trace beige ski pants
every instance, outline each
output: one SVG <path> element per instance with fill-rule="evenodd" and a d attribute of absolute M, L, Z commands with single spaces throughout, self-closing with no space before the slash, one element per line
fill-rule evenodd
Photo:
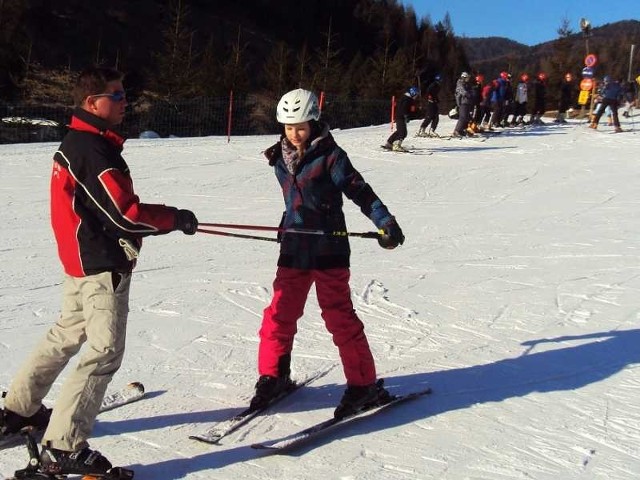
<path fill-rule="evenodd" d="M 70 371 L 61 388 L 47 429 L 42 443 L 61 450 L 74 451 L 85 448 L 107 387 L 114 374 L 120 367 L 124 355 L 131 274 L 104 272 L 99 274 L 83 277 L 65 276 L 63 287 L 63 304 L 59 320 L 48 332 L 14 378 L 4 403 L 6 408 L 24 416 L 31 416 L 36 412 L 55 381 L 73 356 L 86 344 L 74 369 Z"/>

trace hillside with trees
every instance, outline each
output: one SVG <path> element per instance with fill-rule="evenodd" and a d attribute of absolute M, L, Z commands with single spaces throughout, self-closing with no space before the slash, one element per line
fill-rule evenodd
<path fill-rule="evenodd" d="M 270 131 L 273 104 L 282 93 L 298 86 L 326 93 L 334 108 L 347 112 L 356 119 L 335 122 L 343 128 L 363 122 L 387 121 L 389 99 L 414 84 L 424 87 L 437 72 L 443 76 L 442 111 L 453 106 L 454 85 L 461 71 L 482 72 L 486 79 L 495 78 L 503 69 L 513 73 L 546 71 L 552 82 L 568 70 L 578 75 L 583 65 L 585 39 L 559 18 L 558 40 L 530 47 L 502 38 L 458 38 L 448 15 L 434 23 L 431 18 L 417 18 L 414 10 L 395 0 L 251 0 L 240 2 L 213 2 L 205 0 L 112 0 L 98 4 L 81 0 L 0 0 L 0 116 L 16 115 L 14 106 L 38 106 L 40 115 L 63 123 L 71 102 L 69 89 L 78 71 L 90 64 L 113 66 L 127 73 L 125 83 L 133 113 L 145 113 L 140 129 L 159 122 L 167 125 L 167 134 L 188 117 L 182 134 L 211 134 L 225 127 L 222 111 L 231 94 L 246 110 L 247 131 Z M 640 22 L 631 20 L 593 29 L 589 42 L 600 60 L 599 70 L 619 77 L 626 76 L 629 44 L 640 44 Z M 556 91 L 550 91 L 551 103 Z M 194 113 L 195 106 L 203 110 Z"/>
<path fill-rule="evenodd" d="M 490 77 L 501 71 L 507 71 L 517 75 L 523 72 L 534 74 L 540 71 L 546 72 L 551 79 L 561 79 L 564 73 L 571 72 L 578 78 L 583 67 L 588 45 L 589 53 L 597 54 L 598 60 L 595 73 L 600 76 L 610 75 L 616 78 L 626 80 L 628 75 L 630 48 L 633 43 L 637 46 L 633 66 L 632 79 L 640 73 L 640 21 L 630 20 L 607 24 L 593 29 L 587 38 L 576 27 L 577 32 L 572 29 L 566 20 L 561 19 L 557 30 L 558 36 L 556 40 L 529 47 L 508 39 L 495 37 L 487 38 L 462 38 L 461 43 L 474 70 L 489 73 Z"/>
<path fill-rule="evenodd" d="M 66 84 L 68 75 L 91 63 L 113 65 L 128 73 L 128 87 L 132 92 L 145 90 L 163 98 L 227 95 L 231 89 L 239 93 L 267 93 L 274 97 L 296 85 L 331 92 L 335 95 L 355 95 L 372 98 L 388 97 L 416 82 L 415 73 L 440 71 L 450 79 L 469 65 L 448 19 L 433 24 L 427 19 L 417 20 L 414 11 L 395 1 L 365 0 L 249 0 L 242 2 L 209 2 L 201 0 L 113 0 L 97 6 L 82 0 L 1 0 L 0 8 L 0 97 L 6 101 L 51 101 L 55 84 Z M 63 96 L 65 87 L 56 96 Z"/>

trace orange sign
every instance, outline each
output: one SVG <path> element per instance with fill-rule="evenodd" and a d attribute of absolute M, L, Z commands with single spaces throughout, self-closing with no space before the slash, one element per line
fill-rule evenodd
<path fill-rule="evenodd" d="M 580 83 L 580 89 L 584 91 L 588 91 L 592 90 L 594 83 L 592 78 L 584 78 Z"/>
<path fill-rule="evenodd" d="M 593 67 L 595 66 L 597 62 L 597 58 L 595 54 L 589 54 L 585 57 L 584 62 L 585 66 L 589 67 Z"/>

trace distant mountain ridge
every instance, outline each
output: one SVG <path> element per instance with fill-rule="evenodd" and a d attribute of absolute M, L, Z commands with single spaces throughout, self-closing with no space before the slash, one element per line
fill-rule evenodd
<path fill-rule="evenodd" d="M 636 44 L 634 63 L 636 75 L 640 68 L 640 20 L 625 20 L 593 28 L 590 36 L 586 38 L 579 32 L 533 46 L 528 46 L 504 37 L 460 37 L 459 39 L 464 48 L 469 62 L 474 70 L 492 74 L 504 70 L 513 72 L 524 71 L 549 70 L 555 67 L 559 70 L 576 71 L 584 66 L 583 62 L 586 55 L 586 44 L 588 40 L 590 53 L 596 54 L 599 59 L 599 69 L 626 79 L 629 62 L 630 44 Z M 554 61 L 550 58 L 559 55 L 567 58 Z"/>

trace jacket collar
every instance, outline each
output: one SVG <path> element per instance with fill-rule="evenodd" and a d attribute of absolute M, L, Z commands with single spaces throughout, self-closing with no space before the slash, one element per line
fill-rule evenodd
<path fill-rule="evenodd" d="M 126 139 L 118 132 L 113 129 L 101 118 L 94 115 L 79 107 L 74 109 L 69 128 L 73 130 L 82 131 L 96 134 L 102 136 L 119 149 L 121 150 Z"/>

